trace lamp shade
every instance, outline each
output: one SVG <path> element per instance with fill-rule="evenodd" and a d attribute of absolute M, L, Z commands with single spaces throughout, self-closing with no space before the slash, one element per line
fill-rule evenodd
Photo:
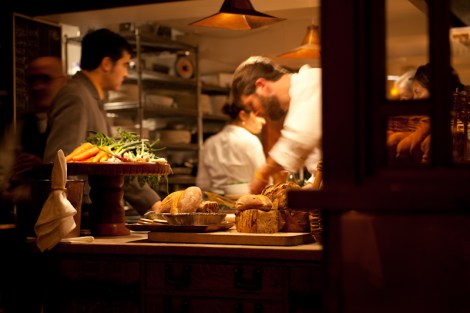
<path fill-rule="evenodd" d="M 321 54 L 320 53 L 320 46 L 319 27 L 315 25 L 311 25 L 307 27 L 307 32 L 300 46 L 294 49 L 280 55 L 277 57 L 286 58 L 292 58 L 313 59 L 320 59 Z"/>
<path fill-rule="evenodd" d="M 224 0 L 224 1 L 218 13 L 212 15 L 189 24 L 193 26 L 199 26 L 230 29 L 237 30 L 246 30 L 253 29 L 285 20 L 285 19 L 276 17 L 256 11 L 249 0 Z"/>

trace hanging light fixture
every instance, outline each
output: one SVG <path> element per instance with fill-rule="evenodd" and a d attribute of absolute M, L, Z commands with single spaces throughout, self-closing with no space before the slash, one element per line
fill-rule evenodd
<path fill-rule="evenodd" d="M 286 19 L 275 17 L 256 11 L 250 1 L 251 0 L 224 0 L 224 1 L 218 13 L 212 15 L 189 24 L 193 26 L 199 26 L 237 30 L 246 30 L 253 29 L 285 20 Z"/>
<path fill-rule="evenodd" d="M 313 24 L 307 27 L 307 32 L 300 46 L 294 49 L 282 54 L 278 55 L 278 57 L 285 58 L 290 58 L 313 59 L 320 59 L 320 45 L 319 26 L 313 25 Z"/>

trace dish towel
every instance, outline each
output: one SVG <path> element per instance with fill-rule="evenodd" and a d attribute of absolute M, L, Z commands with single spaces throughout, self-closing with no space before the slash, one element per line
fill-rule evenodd
<path fill-rule="evenodd" d="M 59 150 L 53 165 L 51 177 L 51 191 L 43 206 L 40 214 L 34 228 L 37 238 L 36 243 L 41 252 L 52 249 L 55 245 L 76 227 L 73 217 L 77 212 L 76 210 L 67 198 L 66 189 L 67 167 L 63 151 Z"/>

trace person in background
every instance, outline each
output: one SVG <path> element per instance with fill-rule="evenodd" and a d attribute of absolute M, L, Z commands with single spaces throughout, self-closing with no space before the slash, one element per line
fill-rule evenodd
<path fill-rule="evenodd" d="M 429 116 L 419 116 L 418 122 L 415 130 L 399 142 L 396 149 L 397 150 L 396 159 L 410 159 L 415 163 L 430 164 L 431 122 Z M 431 83 L 430 79 L 431 75 L 431 67 L 430 62 L 426 64 L 418 67 L 412 81 L 413 95 L 413 99 L 426 99 L 430 97 L 430 91 Z M 458 75 L 453 68 L 449 68 L 449 72 L 450 86 L 449 95 L 455 92 L 460 92 L 464 87 Z"/>
<path fill-rule="evenodd" d="M 266 158 L 260 140 L 256 135 L 260 134 L 265 123 L 265 119 L 256 115 L 250 106 L 239 104 L 241 103 L 227 103 L 223 108 L 223 112 L 229 116 L 230 120 L 220 132 L 208 138 L 204 144 L 199 162 L 197 178 L 196 183 L 201 189 L 220 194 L 224 194 L 224 189 L 228 184 L 235 183 L 246 183 L 251 182 L 257 169 L 265 165 Z"/>
<path fill-rule="evenodd" d="M 0 120 L 2 121 L 0 124 L 0 226 L 5 227 L 4 225 L 15 225 L 15 212 L 14 205 L 8 191 L 10 185 L 9 180 L 15 160 L 15 152 L 16 142 L 13 124 L 9 118 L 14 115 L 9 110 L 10 106 L 8 106 L 0 100 Z"/>
<path fill-rule="evenodd" d="M 104 110 L 104 100 L 108 91 L 118 91 L 127 75 L 133 49 L 126 39 L 106 28 L 88 32 L 84 37 L 81 44 L 81 56 L 80 63 L 81 71 L 77 72 L 61 90 L 54 101 L 48 124 L 48 134 L 44 156 L 44 162 L 52 162 L 58 150 L 63 149 L 65 156 L 85 141 L 89 131 L 101 132 L 109 136 L 113 135 Z M 147 184 L 141 187 L 136 178 L 124 188 L 124 197 L 141 215 L 150 210 L 158 210 L 161 203 L 159 195 Z"/>
<path fill-rule="evenodd" d="M 29 93 L 29 103 L 30 113 L 24 117 L 23 128 L 21 135 L 21 141 L 23 150 L 33 154 L 42 158 L 44 151 L 46 136 L 47 116 L 51 108 L 52 103 L 59 90 L 64 86 L 67 81 L 67 77 L 64 70 L 61 59 L 54 56 L 40 56 L 31 61 L 26 71 L 26 76 Z"/>
<path fill-rule="evenodd" d="M 61 88 L 65 85 L 67 78 L 60 58 L 55 56 L 39 56 L 32 59 L 29 63 L 25 73 L 28 92 L 28 102 L 25 114 L 19 118 L 18 135 L 19 140 L 14 164 L 11 175 L 9 179 L 8 193 L 12 198 L 14 203 L 21 205 L 30 201 L 30 189 L 29 180 L 37 177 L 36 168 L 41 165 L 47 136 L 46 132 L 47 120 L 52 104 L 53 100 Z"/>
<path fill-rule="evenodd" d="M 409 126 L 415 125 L 415 120 L 421 117 L 414 116 L 407 118 L 403 116 L 398 117 L 392 117 L 389 121 L 389 128 L 387 131 L 387 143 L 388 159 L 391 164 L 395 163 L 396 151 L 398 143 L 410 134 Z M 394 88 L 397 93 L 397 97 L 400 101 L 413 100 L 413 79 L 417 69 L 413 69 L 408 71 L 403 74 L 396 80 L 394 84 Z M 398 125 L 399 127 L 395 126 Z"/>
<path fill-rule="evenodd" d="M 406 72 L 399 77 L 395 82 L 394 86 L 397 92 L 399 100 L 412 100 L 413 98 L 413 87 L 412 89 L 413 78 L 415 74 L 416 70 L 413 69 Z"/>
<path fill-rule="evenodd" d="M 258 169 L 250 184 L 251 193 L 258 194 L 268 183 L 270 177 L 284 170 L 295 172 L 305 165 L 311 174 L 315 174 L 316 164 L 321 158 L 322 121 L 321 82 L 321 68 L 312 68 L 308 65 L 303 65 L 297 73 L 291 73 L 268 58 L 259 56 L 254 56 L 241 63 L 235 71 L 232 83 L 232 92 L 234 101 L 242 105 L 251 106 L 256 114 L 270 119 L 274 121 L 285 118 L 279 139 L 270 150 L 267 159 L 266 164 Z M 310 161 L 306 165 L 306 160 Z"/>

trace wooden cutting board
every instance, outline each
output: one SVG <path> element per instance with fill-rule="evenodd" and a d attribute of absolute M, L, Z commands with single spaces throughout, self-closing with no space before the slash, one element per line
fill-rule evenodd
<path fill-rule="evenodd" d="M 313 236 L 309 233 L 275 233 L 271 234 L 261 233 L 239 233 L 235 230 L 231 230 L 227 231 L 204 233 L 152 232 L 148 232 L 148 240 L 154 242 L 177 243 L 217 244 L 250 245 L 286 246 L 293 246 L 313 242 Z"/>

